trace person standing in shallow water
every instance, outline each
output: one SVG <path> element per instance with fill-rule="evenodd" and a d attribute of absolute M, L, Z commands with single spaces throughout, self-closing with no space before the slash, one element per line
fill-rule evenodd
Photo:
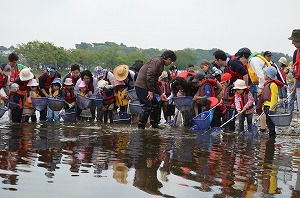
<path fill-rule="evenodd" d="M 166 100 L 166 95 L 162 94 L 158 84 L 158 80 L 164 69 L 164 66 L 168 66 L 173 63 L 176 59 L 176 55 L 172 50 L 167 50 L 160 56 L 155 57 L 151 59 L 141 67 L 135 83 L 135 87 L 137 95 L 140 101 L 143 106 L 143 113 L 140 119 L 138 124 L 138 128 L 143 129 L 145 128 L 147 121 L 150 115 L 150 123 L 153 128 L 160 128 L 158 126 L 160 118 L 158 118 L 159 104 L 157 100 L 154 96 L 154 93 L 158 94 L 162 100 Z"/>

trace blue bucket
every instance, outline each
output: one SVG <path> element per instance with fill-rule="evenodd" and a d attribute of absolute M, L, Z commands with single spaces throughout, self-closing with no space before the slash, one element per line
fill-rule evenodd
<path fill-rule="evenodd" d="M 173 100 L 176 107 L 179 111 L 184 111 L 191 110 L 193 107 L 193 97 L 191 96 L 182 96 L 178 97 L 174 97 Z"/>
<path fill-rule="evenodd" d="M 32 102 L 32 104 L 35 110 L 40 111 L 44 110 L 45 109 L 47 105 L 48 99 L 47 97 L 39 97 L 37 98 L 31 98 Z"/>
<path fill-rule="evenodd" d="M 114 123 L 125 124 L 130 124 L 131 122 L 131 115 L 125 112 L 120 112 L 122 111 L 118 112 L 117 112 L 113 114 L 113 121 Z"/>
<path fill-rule="evenodd" d="M 205 130 L 209 128 L 210 126 L 210 117 L 211 111 L 205 111 L 201 113 L 200 114 L 193 118 L 193 120 L 197 126 L 198 129 L 201 130 Z"/>
<path fill-rule="evenodd" d="M 4 107 L 0 107 L 0 118 L 3 117 L 3 116 L 8 109 L 9 108 Z"/>
<path fill-rule="evenodd" d="M 54 111 L 60 111 L 62 108 L 63 110 L 63 108 L 65 104 L 65 100 L 61 98 L 59 98 L 49 97 L 48 100 L 48 104 L 50 109 Z"/>

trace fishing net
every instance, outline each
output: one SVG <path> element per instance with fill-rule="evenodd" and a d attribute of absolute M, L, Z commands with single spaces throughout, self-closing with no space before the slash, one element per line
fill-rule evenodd
<path fill-rule="evenodd" d="M 46 97 L 39 97 L 37 98 L 31 98 L 32 102 L 32 104 L 35 110 L 40 111 L 44 110 L 46 107 L 48 102 L 48 98 Z"/>

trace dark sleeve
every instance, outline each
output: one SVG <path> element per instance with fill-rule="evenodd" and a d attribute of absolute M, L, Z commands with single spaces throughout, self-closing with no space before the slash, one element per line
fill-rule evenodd
<path fill-rule="evenodd" d="M 237 60 L 233 60 L 229 62 L 229 64 L 231 68 L 234 72 L 238 72 L 239 73 L 243 76 L 248 74 L 248 73 L 243 65 L 240 61 Z"/>
<path fill-rule="evenodd" d="M 65 98 L 66 94 L 66 92 L 63 88 L 61 91 L 61 98 Z"/>
<path fill-rule="evenodd" d="M 294 52 L 293 57 L 293 65 L 296 61 L 296 57 L 298 49 L 297 48 Z"/>
<path fill-rule="evenodd" d="M 15 83 L 19 85 L 21 85 L 22 80 L 21 82 L 20 77 L 17 77 L 14 82 Z"/>
<path fill-rule="evenodd" d="M 46 76 L 44 72 L 39 78 L 39 86 L 41 89 L 45 89 L 45 83 L 46 77 L 45 79 Z"/>
<path fill-rule="evenodd" d="M 61 74 L 57 72 L 58 73 L 57 77 L 60 78 L 61 78 Z"/>

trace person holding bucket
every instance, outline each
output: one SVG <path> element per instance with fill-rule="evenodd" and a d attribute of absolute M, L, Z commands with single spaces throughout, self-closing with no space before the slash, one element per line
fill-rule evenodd
<path fill-rule="evenodd" d="M 150 123 L 153 128 L 159 128 L 159 122 L 160 118 L 158 118 L 159 104 L 157 100 L 154 96 L 154 92 L 158 94 L 163 101 L 167 99 L 165 95 L 161 93 L 158 84 L 158 79 L 161 75 L 164 69 L 164 66 L 168 66 L 174 62 L 177 58 L 175 53 L 171 50 L 167 50 L 160 56 L 155 57 L 151 59 L 141 67 L 135 83 L 135 87 L 137 95 L 140 101 L 143 106 L 143 113 L 139 120 L 138 127 L 140 129 L 144 129 L 150 115 Z"/>

